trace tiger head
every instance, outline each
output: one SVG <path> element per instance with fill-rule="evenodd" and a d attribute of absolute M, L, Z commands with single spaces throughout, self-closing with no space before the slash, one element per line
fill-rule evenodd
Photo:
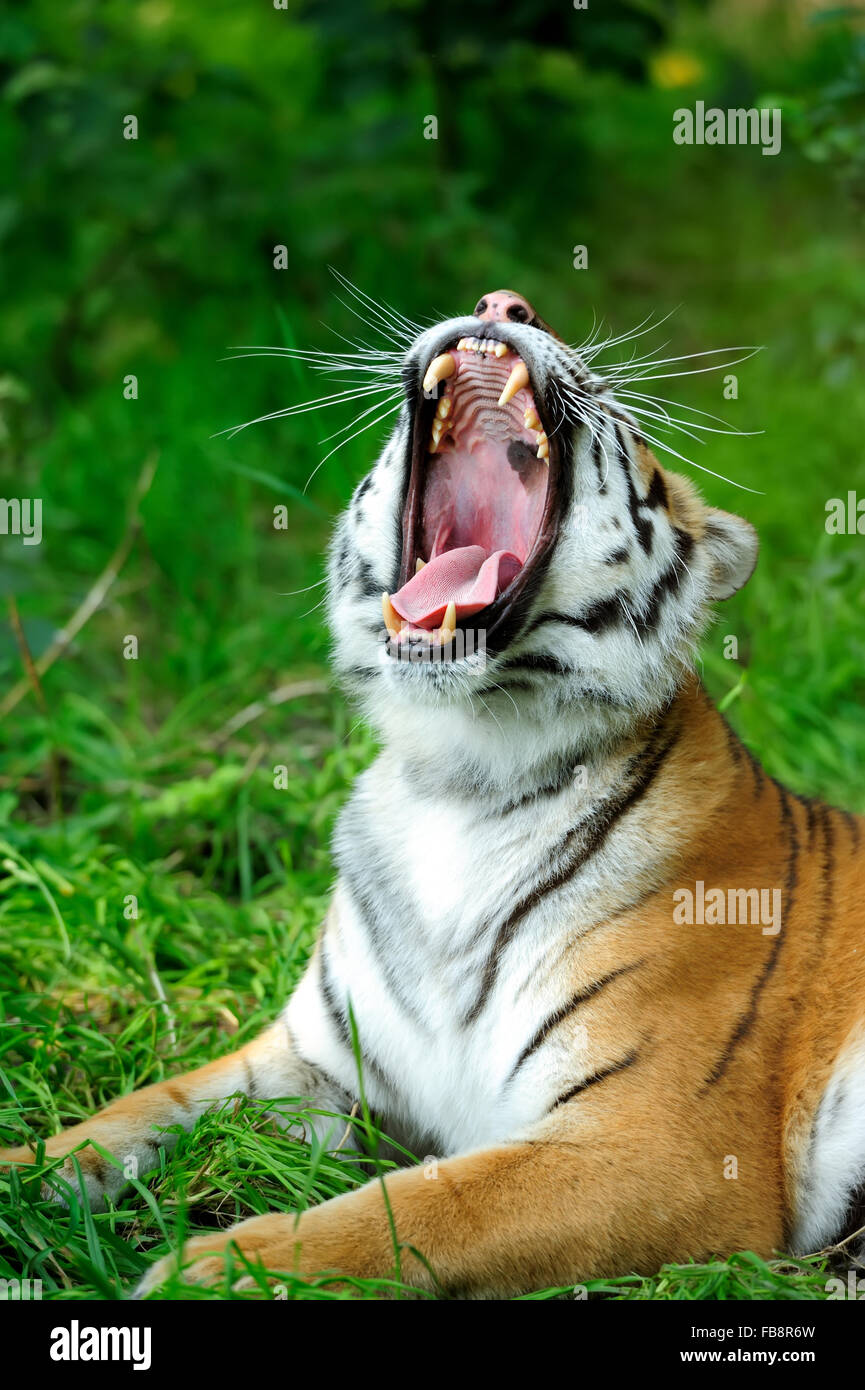
<path fill-rule="evenodd" d="M 712 601 L 730 596 L 748 580 L 757 560 L 758 538 L 747 521 L 704 504 L 690 481 L 662 467 L 648 447 L 645 427 L 615 392 L 615 381 L 591 370 L 592 348 L 577 351 L 564 343 L 520 295 L 502 290 L 482 297 L 472 313 L 419 331 L 400 361 L 402 394 L 396 426 L 371 472 L 361 481 L 336 529 L 329 562 L 329 612 L 337 671 L 358 695 L 380 735 L 422 765 L 440 761 L 476 784 L 539 766 L 565 746 L 608 744 L 669 703 L 689 670 Z"/>

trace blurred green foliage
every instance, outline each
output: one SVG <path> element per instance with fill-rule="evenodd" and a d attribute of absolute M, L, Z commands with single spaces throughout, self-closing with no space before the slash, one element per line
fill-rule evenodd
<path fill-rule="evenodd" d="M 36 0 L 7 7 L 0 22 L 0 157 L 7 172 L 0 208 L 4 311 L 0 334 L 1 494 L 43 497 L 45 538 L 38 548 L 2 537 L 0 594 L 18 593 L 29 644 L 37 657 L 93 582 L 121 535 L 128 498 L 145 457 L 160 450 L 158 478 L 144 506 L 144 534 L 109 601 L 46 681 L 55 740 L 63 743 L 64 692 L 71 689 L 119 720 L 133 746 L 183 699 L 210 723 L 299 667 L 324 663 L 327 643 L 315 608 L 317 579 L 329 521 L 378 447 L 375 430 L 340 449 L 302 492 L 324 450 L 318 442 L 351 417 L 337 410 L 259 425 L 229 440 L 217 432 L 316 394 L 322 380 L 277 360 L 225 361 L 232 343 L 339 346 L 338 333 L 386 342 L 352 317 L 326 270 L 330 263 L 417 321 L 465 309 L 494 284 L 515 284 L 573 341 L 585 336 L 596 313 L 619 330 L 681 306 L 662 332 L 641 341 L 667 355 L 738 343 L 765 343 L 766 352 L 741 368 L 739 401 L 723 403 L 717 375 L 658 382 L 651 389 L 767 433 L 750 441 L 713 436 L 690 457 L 759 491 L 743 494 L 692 468 L 713 501 L 745 510 L 762 531 L 765 557 L 752 589 L 732 606 L 752 662 L 764 660 L 765 709 L 754 708 L 753 679 L 742 707 L 760 741 L 816 659 L 801 634 L 814 603 L 858 602 L 862 547 L 837 537 L 827 549 L 820 516 L 826 498 L 854 488 L 863 476 L 859 446 L 865 293 L 857 199 L 863 26 L 844 11 L 814 18 L 806 5 L 615 0 L 586 10 L 534 0 L 512 4 L 378 0 L 378 4 L 167 0 L 75 0 L 62 8 Z M 672 110 L 685 103 L 754 104 L 771 91 L 786 111 L 782 154 L 765 159 L 756 148 L 682 148 L 671 141 Z M 840 640 L 817 659 L 855 704 L 863 638 L 839 618 Z M 15 774 L 34 770 L 30 699 L 11 728 Z M 10 684 L 21 663 L 9 629 L 0 632 L 0 680 Z M 830 675 L 800 717 L 817 723 L 833 707 Z M 821 753 L 800 777 L 810 786 L 832 772 Z M 139 634 L 140 662 L 120 659 L 121 637 Z M 290 530 L 273 531 L 272 507 L 290 505 Z M 589 247 L 589 270 L 573 269 L 574 245 Z M 288 270 L 274 270 L 274 246 L 288 247 Z M 127 374 L 138 377 L 138 400 L 123 398 Z M 438 117 L 438 139 L 424 139 L 425 117 Z M 123 138 L 127 117 L 136 117 L 138 139 Z"/>

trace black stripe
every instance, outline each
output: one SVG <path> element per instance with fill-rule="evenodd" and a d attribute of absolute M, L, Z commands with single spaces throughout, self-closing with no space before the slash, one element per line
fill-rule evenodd
<path fill-rule="evenodd" d="M 607 491 L 605 476 L 607 469 L 603 467 L 602 461 L 603 457 L 602 443 L 599 433 L 594 433 L 592 440 L 592 457 L 598 477 L 599 487 L 599 492 L 604 495 Z"/>
<path fill-rule="evenodd" d="M 483 687 L 482 693 L 492 695 L 499 693 L 506 693 L 517 692 L 521 693 L 536 692 L 538 687 L 528 681 L 518 680 L 499 682 Z"/>
<path fill-rule="evenodd" d="M 417 1026 L 426 1031 L 422 1018 L 412 1000 L 407 997 L 398 974 L 394 969 L 391 953 L 382 945 L 379 926 L 380 912 L 374 899 L 349 869 L 343 866 L 343 877 L 350 895 L 353 899 L 366 932 L 367 939 L 378 961 L 382 974 L 389 984 L 393 996 L 407 1017 L 411 1018 Z M 380 871 L 379 879 L 383 881 L 387 893 L 388 884 Z M 368 873 L 371 867 L 368 861 L 367 866 Z"/>
<path fill-rule="evenodd" d="M 644 505 L 653 509 L 660 506 L 669 511 L 669 498 L 666 484 L 660 469 L 656 468 L 653 473 L 648 493 Z"/>
<path fill-rule="evenodd" d="M 565 624 L 596 635 L 612 627 L 621 625 L 626 618 L 631 621 L 642 639 L 657 627 L 664 598 L 677 592 L 687 571 L 686 562 L 693 548 L 693 538 L 679 528 L 674 528 L 674 558 L 654 584 L 642 609 L 637 609 L 627 592 L 621 589 L 606 598 L 598 599 L 578 614 L 570 614 L 554 611 L 543 613 L 534 619 L 526 630 L 526 637 L 543 624 L 554 622 Z M 618 552 L 607 560 L 608 564 L 623 552 Z M 629 552 L 626 546 L 623 554 L 626 559 Z"/>
<path fill-rule="evenodd" d="M 362 596 L 367 597 L 380 597 L 385 586 L 377 580 L 369 563 L 365 559 L 360 559 L 354 576 L 354 581 L 358 587 Z"/>
<path fill-rule="evenodd" d="M 310 1071 L 323 1088 L 330 1090 L 337 1096 L 344 1097 L 349 1103 L 347 1108 L 348 1110 L 357 1098 L 339 1082 L 317 1062 L 313 1062 L 302 1053 L 292 1032 L 287 1030 L 298 1061 Z M 308 1097 L 313 1101 L 321 1099 L 321 1094 Z"/>
<path fill-rule="evenodd" d="M 630 558 L 630 547 L 625 545 L 605 557 L 604 563 L 607 565 L 613 565 L 625 562 Z"/>
<path fill-rule="evenodd" d="M 610 407 L 606 407 L 606 413 L 619 425 L 623 426 L 631 435 L 637 444 L 648 450 L 647 442 L 641 433 L 634 419 L 629 418 L 620 412 Z M 628 452 L 630 456 L 630 450 Z"/>
<path fill-rule="evenodd" d="M 510 943 L 523 919 L 550 893 L 562 887 L 599 851 L 621 817 L 634 807 L 649 789 L 680 733 L 679 726 L 657 747 L 662 724 L 654 732 L 649 744 L 655 750 L 647 759 L 641 775 L 616 798 L 599 810 L 589 823 L 581 822 L 566 834 L 552 857 L 566 856 L 564 864 L 551 877 L 528 893 L 501 924 L 485 965 L 478 994 L 463 1020 L 463 1026 L 469 1026 L 480 1014 L 496 980 L 502 954 Z M 567 857 L 576 845 L 580 846 L 572 857 Z"/>
<path fill-rule="evenodd" d="M 850 833 L 853 843 L 854 848 L 858 849 L 860 842 L 861 824 L 860 819 L 847 810 L 842 810 L 840 813 Z"/>
<path fill-rule="evenodd" d="M 549 1015 L 520 1053 L 505 1083 L 509 1083 L 529 1057 L 544 1043 L 551 1032 L 577 1009 L 597 995 L 607 985 L 621 976 L 629 973 L 645 963 L 643 959 L 619 967 L 576 993 L 561 1007 Z"/>
<path fill-rule="evenodd" d="M 758 797 L 762 794 L 766 780 L 766 775 L 759 761 L 747 745 L 743 742 L 722 715 L 721 719 L 726 731 L 731 752 L 736 762 L 740 763 L 743 754 L 749 763 L 754 783 L 754 794 Z"/>
<path fill-rule="evenodd" d="M 622 1059 L 593 1074 L 583 1081 L 575 1085 L 558 1097 L 551 1109 L 555 1108 L 568 1102 L 592 1086 L 598 1084 L 611 1076 L 628 1068 L 638 1059 L 639 1053 L 635 1048 Z"/>
<path fill-rule="evenodd" d="M 513 670 L 523 670 L 547 674 L 563 676 L 575 674 L 575 669 L 558 661 L 555 657 L 547 654 L 527 654 L 529 655 L 511 657 L 504 661 L 500 669 Z"/>
<path fill-rule="evenodd" d="M 703 1082 L 701 1094 L 721 1079 L 727 1071 L 736 1049 L 753 1027 L 757 1017 L 762 991 L 776 967 L 782 942 L 786 934 L 783 928 L 774 938 L 766 959 L 751 987 L 747 1004 L 718 1060 Z M 790 847 L 787 858 L 785 887 L 782 901 L 785 919 L 789 917 L 795 898 L 795 891 L 798 884 L 799 836 L 790 802 L 790 796 L 786 789 L 775 783 L 779 795 L 782 818 L 789 838 Z"/>
<path fill-rule="evenodd" d="M 742 744 L 733 730 L 726 720 L 721 715 L 721 720 L 727 740 L 729 751 L 735 763 L 740 767 L 744 754 L 744 750 Z"/>
<path fill-rule="evenodd" d="M 615 428 L 616 437 L 619 448 L 619 461 L 626 484 L 628 506 L 631 518 L 639 543 L 647 555 L 651 553 L 653 533 L 653 526 L 650 520 L 642 514 L 641 508 L 644 504 L 637 494 L 631 474 L 629 450 L 620 424 L 616 421 Z"/>
<path fill-rule="evenodd" d="M 329 1017 L 334 1025 L 340 1041 L 350 1054 L 354 1057 L 354 1046 L 348 1019 L 348 1000 L 340 1004 L 336 996 L 336 991 L 325 949 L 325 936 L 321 945 L 319 979 L 321 996 Z M 394 1093 L 395 1087 L 379 1062 L 370 1054 L 360 1038 L 358 1038 L 361 1068 L 370 1072 L 382 1086 Z M 313 1063 L 313 1067 L 318 1070 L 317 1064 Z M 342 1086 L 340 1090 L 347 1094 Z"/>
<path fill-rule="evenodd" d="M 646 606 L 642 613 L 634 612 L 632 615 L 640 635 L 644 636 L 656 628 L 660 615 L 662 603 L 667 596 L 674 594 L 679 590 L 684 575 L 687 571 L 686 561 L 693 548 L 693 539 L 688 533 L 674 527 L 675 558 L 656 582 L 652 589 Z"/>
<path fill-rule="evenodd" d="M 244 1093 L 249 1099 L 257 1099 L 257 1089 L 253 1069 L 248 1059 L 244 1057 L 243 1061 L 245 1080 L 245 1084 Z"/>
<path fill-rule="evenodd" d="M 824 860 L 824 885 L 823 892 L 827 907 L 834 902 L 835 854 L 835 837 L 829 812 L 830 808 L 823 806 L 821 809 L 825 843 Z"/>
<path fill-rule="evenodd" d="M 832 1245 L 838 1245 L 849 1240 L 865 1228 L 865 1181 L 849 1193 L 847 1210 L 840 1232 L 833 1238 Z"/>
<path fill-rule="evenodd" d="M 344 1003 L 340 1005 L 337 996 L 326 949 L 326 938 L 322 938 L 320 954 L 319 980 L 320 992 L 328 1017 L 333 1025 L 339 1040 L 348 1051 L 352 1052 L 352 1041 L 347 1019 L 347 1010 Z"/>
<path fill-rule="evenodd" d="M 554 611 L 542 613 L 532 621 L 526 631 L 526 637 L 542 625 L 553 622 L 565 624 L 596 635 L 605 629 L 620 622 L 623 615 L 622 604 L 626 602 L 628 596 L 623 590 L 619 590 L 607 598 L 597 600 L 579 614 L 575 615 Z"/>
<path fill-rule="evenodd" d="M 504 816 L 535 801 L 552 797 L 573 785 L 576 769 L 585 766 L 586 751 L 584 747 L 580 746 L 559 760 L 558 767 L 548 781 L 533 788 L 525 793 L 506 802 L 500 807 L 491 808 L 489 816 Z"/>

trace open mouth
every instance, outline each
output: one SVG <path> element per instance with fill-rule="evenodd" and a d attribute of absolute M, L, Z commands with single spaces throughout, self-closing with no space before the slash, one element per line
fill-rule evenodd
<path fill-rule="evenodd" d="M 499 337 L 464 338 L 432 359 L 423 380 L 424 395 L 415 412 L 411 465 L 403 518 L 403 550 L 399 590 L 383 597 L 384 620 L 392 646 L 448 648 L 461 628 L 483 629 L 487 637 L 516 618 L 529 580 L 549 555 L 556 533 L 558 452 L 554 438 L 549 438 L 524 360 Z"/>

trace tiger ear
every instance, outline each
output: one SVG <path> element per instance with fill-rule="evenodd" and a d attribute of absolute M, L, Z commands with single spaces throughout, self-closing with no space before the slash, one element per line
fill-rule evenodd
<path fill-rule="evenodd" d="M 759 539 L 755 530 L 747 521 L 733 514 L 711 507 L 706 509 L 703 543 L 710 555 L 710 597 L 713 601 L 729 598 L 747 582 L 756 567 L 759 548 Z"/>

